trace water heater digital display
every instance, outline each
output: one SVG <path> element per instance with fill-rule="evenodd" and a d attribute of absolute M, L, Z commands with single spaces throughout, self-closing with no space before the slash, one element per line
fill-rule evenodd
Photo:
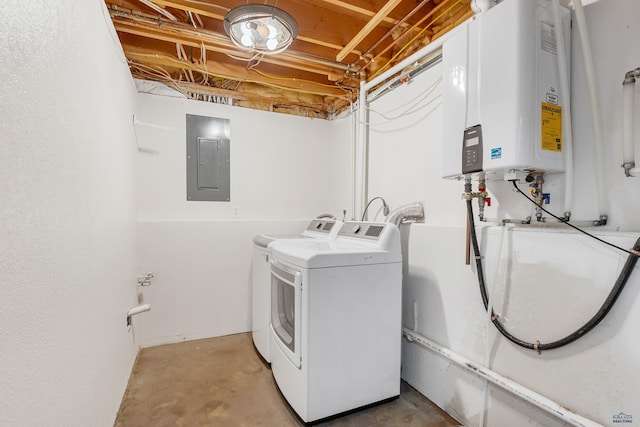
<path fill-rule="evenodd" d="M 502 179 L 503 172 L 517 170 L 535 170 L 548 173 L 564 171 L 564 156 L 562 140 L 562 120 L 564 99 L 560 96 L 560 78 L 558 63 L 559 30 L 556 26 L 552 0 L 504 0 L 451 35 L 443 44 L 443 178 L 453 178 L 484 171 L 488 179 Z M 569 58 L 570 24 L 570 11 L 560 7 L 565 56 Z"/>
<path fill-rule="evenodd" d="M 480 138 L 476 136 L 476 137 L 469 138 L 464 140 L 464 147 L 467 148 L 478 146 L 480 143 Z"/>
<path fill-rule="evenodd" d="M 482 132 L 481 124 L 464 130 L 462 156 L 462 173 L 464 174 L 477 172 L 481 172 L 483 169 L 483 155 Z"/>

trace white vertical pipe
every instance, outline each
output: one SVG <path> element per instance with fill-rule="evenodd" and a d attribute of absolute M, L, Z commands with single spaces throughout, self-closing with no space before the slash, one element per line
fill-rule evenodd
<path fill-rule="evenodd" d="M 486 336 L 485 343 L 485 351 L 484 366 L 490 368 L 491 366 L 491 349 L 492 347 L 489 340 L 490 334 L 494 329 L 492 317 L 493 305 L 493 298 L 496 293 L 495 290 L 498 283 L 498 275 L 501 270 L 500 267 L 504 245 L 505 236 L 508 231 L 508 225 L 503 225 L 497 253 L 497 262 L 488 299 L 486 313 L 485 332 Z M 486 413 L 489 402 L 489 383 L 487 380 L 483 392 L 483 401 L 482 410 L 480 416 L 480 420 L 479 427 L 484 427 L 485 423 Z"/>
<path fill-rule="evenodd" d="M 626 156 L 628 155 L 630 159 L 629 161 L 633 167 L 628 170 L 629 176 L 637 177 L 640 176 L 640 160 L 637 158 L 640 153 L 640 147 L 636 144 L 634 130 L 635 122 L 635 84 L 640 76 L 640 68 L 636 68 L 633 72 L 633 77 L 629 76 L 630 81 L 627 81 L 625 75 L 625 83 L 623 87 L 624 109 L 622 118 L 623 122 L 623 145 L 629 148 L 625 148 L 625 157 L 624 162 L 627 163 Z M 626 154 L 628 150 L 631 154 Z"/>
<path fill-rule="evenodd" d="M 569 424 L 578 427 L 604 427 L 603 425 L 588 419 L 577 414 L 562 406 L 548 398 L 509 379 L 456 353 L 451 350 L 436 343 L 412 331 L 407 328 L 403 328 L 403 333 L 410 341 L 414 341 L 429 349 L 454 362 L 460 366 L 513 394 Z"/>
<path fill-rule="evenodd" d="M 358 136 L 359 110 L 356 111 L 352 105 L 352 124 L 351 147 L 351 165 L 352 169 L 351 182 L 351 218 L 356 218 L 356 205 L 357 207 L 356 198 L 357 191 L 356 188 L 357 183 L 356 174 L 356 161 L 357 155 L 356 155 Z"/>
<path fill-rule="evenodd" d="M 417 301 L 414 300 L 413 303 L 413 331 L 417 331 L 418 325 L 418 318 L 419 320 L 418 313 L 418 305 Z"/>
<path fill-rule="evenodd" d="M 360 89 L 358 97 L 358 143 L 356 149 L 356 180 L 360 179 L 356 186 L 356 208 L 354 211 L 354 217 L 357 219 L 361 218 L 365 205 L 366 207 L 368 173 L 367 156 L 368 133 L 367 114 L 367 102 L 366 83 L 363 79 L 360 83 Z"/>
<path fill-rule="evenodd" d="M 564 213 L 567 219 L 570 215 L 573 204 L 573 190 L 574 184 L 573 161 L 572 127 L 571 116 L 571 104 L 569 84 L 569 76 L 567 64 L 567 57 L 565 47 L 564 29 L 560 13 L 560 0 L 554 0 L 553 5 L 554 22 L 556 39 L 558 68 L 560 80 L 560 91 L 563 108 L 562 122 L 563 122 L 564 139 L 563 146 L 565 162 L 565 196 Z"/>
<path fill-rule="evenodd" d="M 598 92 L 594 65 L 582 0 L 574 0 L 574 5 L 579 34 L 584 57 L 584 66 L 587 79 L 591 108 L 595 140 L 595 150 L 594 157 L 596 177 L 596 195 L 599 214 L 601 217 L 606 216 L 606 203 L 605 170 L 604 166 L 605 158 L 603 143 L 602 127 L 599 96 Z"/>
<path fill-rule="evenodd" d="M 634 83 L 623 83 L 623 164 L 630 164 L 635 163 L 634 134 L 634 125 L 633 121 L 634 115 L 634 91 L 635 93 Z"/>

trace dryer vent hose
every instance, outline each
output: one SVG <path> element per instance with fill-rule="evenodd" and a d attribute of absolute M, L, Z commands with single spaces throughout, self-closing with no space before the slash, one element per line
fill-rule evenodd
<path fill-rule="evenodd" d="M 392 212 L 387 217 L 385 221 L 391 223 L 395 224 L 397 226 L 404 222 L 424 222 L 424 208 L 422 203 L 418 202 L 414 202 L 406 205 L 401 206 Z"/>

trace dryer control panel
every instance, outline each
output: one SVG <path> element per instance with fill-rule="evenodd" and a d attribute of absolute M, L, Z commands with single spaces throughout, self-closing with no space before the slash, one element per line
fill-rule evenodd
<path fill-rule="evenodd" d="M 372 240 L 379 240 L 389 223 L 356 222 L 351 221 L 352 222 L 345 222 L 338 234 L 338 236 L 360 238 Z"/>
<path fill-rule="evenodd" d="M 324 233 L 329 234 L 337 222 L 336 220 L 326 219 L 313 219 L 309 224 L 306 229 L 308 231 L 312 231 Z"/>

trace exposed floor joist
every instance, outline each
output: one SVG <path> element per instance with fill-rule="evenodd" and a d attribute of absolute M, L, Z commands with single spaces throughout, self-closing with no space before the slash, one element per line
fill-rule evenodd
<path fill-rule="evenodd" d="M 223 28 L 223 19 L 228 11 L 248 2 L 241 0 L 105 0 L 133 74 L 138 78 L 161 81 L 192 97 L 232 99 L 235 105 L 330 119 L 336 113 L 345 110 L 357 96 L 361 80 L 369 80 L 472 15 L 468 0 L 278 0 L 276 5 L 294 16 L 299 26 L 298 36 L 289 49 L 277 55 L 261 55 L 239 48 L 230 41 Z"/>

